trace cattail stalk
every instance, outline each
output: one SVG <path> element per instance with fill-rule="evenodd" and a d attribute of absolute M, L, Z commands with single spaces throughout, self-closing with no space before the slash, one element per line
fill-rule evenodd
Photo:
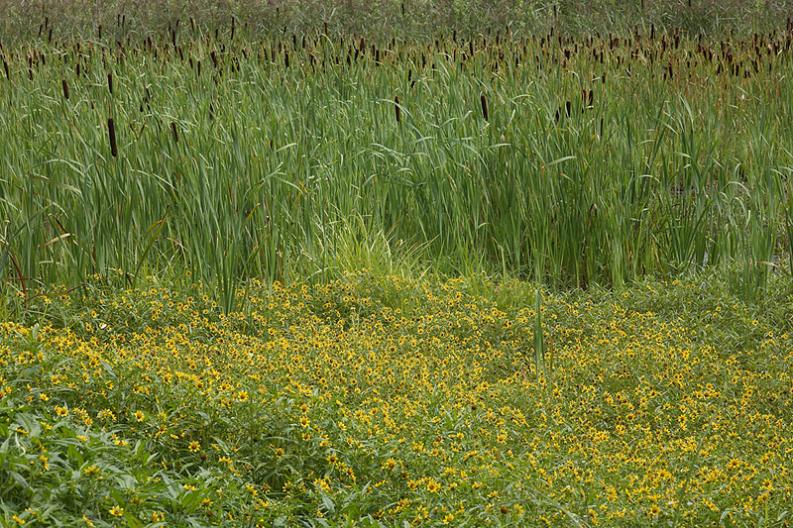
<path fill-rule="evenodd" d="M 480 99 L 483 117 L 485 121 L 489 121 L 489 112 L 487 100 L 484 94 L 481 94 Z"/>

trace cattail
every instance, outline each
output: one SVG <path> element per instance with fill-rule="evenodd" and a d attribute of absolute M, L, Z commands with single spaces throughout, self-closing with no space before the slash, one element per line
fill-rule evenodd
<path fill-rule="evenodd" d="M 114 122 L 112 118 L 108 118 L 107 122 L 109 138 L 111 150 L 112 157 L 118 157 L 118 152 L 116 138 L 115 127 Z"/>
<path fill-rule="evenodd" d="M 401 122 L 401 110 L 398 96 L 395 96 L 394 103 L 396 122 L 399 123 Z"/>
<path fill-rule="evenodd" d="M 108 73 L 107 75 L 107 79 L 108 87 L 110 95 L 113 95 L 113 78 L 112 73 Z"/>
<path fill-rule="evenodd" d="M 175 122 L 171 122 L 170 128 L 171 128 L 172 135 L 174 140 L 174 143 L 178 144 L 178 140 L 179 141 L 177 128 Z"/>
<path fill-rule="evenodd" d="M 3 58 L 3 66 L 5 75 L 8 81 L 9 79 L 10 81 L 10 75 L 9 66 L 4 56 Z"/>
<path fill-rule="evenodd" d="M 289 54 L 287 50 L 285 48 L 284 53 L 284 62 L 285 68 L 289 68 Z"/>
<path fill-rule="evenodd" d="M 62 86 L 63 96 L 65 100 L 69 100 L 70 96 L 68 84 L 66 79 L 62 79 Z"/>
<path fill-rule="evenodd" d="M 231 40 L 233 41 L 235 36 L 236 28 L 236 17 L 232 15 L 231 22 Z"/>
<path fill-rule="evenodd" d="M 485 121 L 489 121 L 489 113 L 487 100 L 485 95 L 481 93 L 480 98 L 480 100 L 483 117 Z"/>

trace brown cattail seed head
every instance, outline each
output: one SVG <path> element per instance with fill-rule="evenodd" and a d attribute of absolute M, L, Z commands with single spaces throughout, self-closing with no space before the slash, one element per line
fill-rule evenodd
<path fill-rule="evenodd" d="M 118 157 L 118 152 L 114 122 L 112 118 L 108 118 L 107 122 L 109 139 L 111 149 L 111 153 L 113 157 Z"/>
<path fill-rule="evenodd" d="M 398 96 L 396 96 L 394 100 L 395 115 L 397 123 L 401 123 L 401 109 Z"/>

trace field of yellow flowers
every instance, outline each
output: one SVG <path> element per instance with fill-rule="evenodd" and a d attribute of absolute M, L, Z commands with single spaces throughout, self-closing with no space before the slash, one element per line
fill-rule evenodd
<path fill-rule="evenodd" d="M 38 315 L 0 324 L 0 526 L 576 526 L 792 526 L 793 490 L 792 296 L 778 288 L 758 305 L 741 304 L 709 282 L 645 283 L 621 293 L 544 294 L 538 317 L 533 286 L 516 281 L 497 285 L 482 279 L 436 281 L 354 275 L 320 286 L 249 285 L 239 311 L 225 315 L 207 298 L 161 289 L 92 291 L 78 299 L 72 295 L 38 297 L 28 311 Z M 542 358 L 535 357 L 538 324 L 542 328 Z"/>

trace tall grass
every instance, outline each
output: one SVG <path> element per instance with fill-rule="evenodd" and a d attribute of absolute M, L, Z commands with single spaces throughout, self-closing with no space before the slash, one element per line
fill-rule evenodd
<path fill-rule="evenodd" d="M 2 53 L 9 75 L 0 74 L 0 255 L 4 284 L 24 291 L 40 284 L 78 285 L 91 276 L 133 284 L 145 275 L 211 282 L 228 309 L 239 281 L 252 276 L 284 281 L 296 276 L 326 278 L 353 267 L 374 266 L 387 270 L 432 268 L 441 273 L 499 272 L 538 277 L 556 287 L 585 287 L 593 283 L 618 286 L 645 275 L 676 275 L 709 266 L 729 268 L 735 284 L 748 293 L 760 291 L 770 271 L 790 271 L 791 215 L 791 32 L 780 32 L 716 41 L 676 33 L 574 38 L 551 33 L 531 37 L 481 36 L 468 40 L 454 34 L 428 43 L 374 42 L 319 33 L 253 41 L 225 34 L 207 35 L 184 21 L 169 33 L 115 44 L 40 42 L 6 47 Z"/>

